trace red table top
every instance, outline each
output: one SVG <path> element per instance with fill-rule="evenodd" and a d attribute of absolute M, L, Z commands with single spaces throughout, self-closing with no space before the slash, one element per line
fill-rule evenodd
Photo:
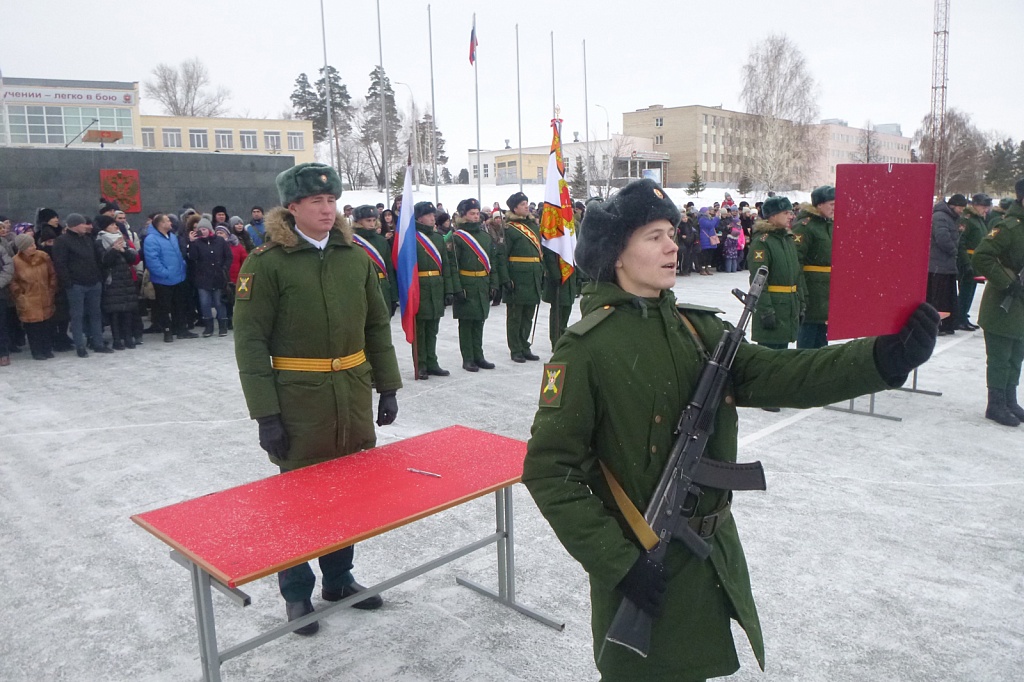
<path fill-rule="evenodd" d="M 459 426 L 454 426 L 133 516 L 132 520 L 189 558 L 227 586 L 236 587 L 516 483 L 521 477 L 526 450 L 524 442 Z M 440 474 L 441 478 L 408 471 L 409 467 Z"/>

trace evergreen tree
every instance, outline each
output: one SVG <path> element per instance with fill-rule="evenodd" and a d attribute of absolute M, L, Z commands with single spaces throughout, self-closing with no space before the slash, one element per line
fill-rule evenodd
<path fill-rule="evenodd" d="M 315 143 L 326 141 L 328 136 L 327 123 L 326 84 L 323 75 L 325 69 L 321 68 L 319 72 L 321 76 L 314 85 L 310 85 L 307 74 L 301 73 L 295 82 L 295 89 L 290 97 L 295 115 L 299 119 L 312 121 Z M 332 118 L 336 138 L 343 138 L 351 132 L 352 109 L 350 103 L 351 99 L 346 86 L 342 84 L 340 76 L 335 68 L 328 66 L 331 86 Z"/>
<path fill-rule="evenodd" d="M 467 168 L 461 169 L 457 178 L 457 184 L 469 185 L 469 173 Z"/>
<path fill-rule="evenodd" d="M 1015 179 L 1024 176 L 1024 140 L 1021 140 L 1018 147 L 1015 155 L 1014 172 Z"/>
<path fill-rule="evenodd" d="M 575 159 L 575 163 L 572 172 L 572 177 L 569 184 L 570 190 L 570 194 L 573 198 L 586 199 L 587 189 L 587 179 L 583 156 L 578 154 Z"/>
<path fill-rule="evenodd" d="M 391 184 L 391 194 L 396 197 L 403 194 L 406 169 L 406 166 L 401 166 L 393 173 Z M 397 222 L 398 216 L 394 216 Z"/>
<path fill-rule="evenodd" d="M 697 196 L 706 188 L 706 184 L 703 179 L 699 171 L 697 164 L 695 163 L 690 183 L 685 190 L 689 196 Z"/>
<path fill-rule="evenodd" d="M 742 197 L 746 197 L 753 189 L 753 182 L 747 173 L 743 173 L 740 178 L 737 188 Z"/>
<path fill-rule="evenodd" d="M 445 165 L 441 170 L 440 174 L 441 182 L 446 185 L 449 185 L 453 183 L 453 178 L 449 169 Z"/>
<path fill-rule="evenodd" d="M 312 122 L 314 142 L 318 143 L 323 141 L 326 136 L 326 120 L 319 116 L 319 108 L 320 104 L 318 96 L 311 86 L 306 73 L 301 73 L 295 81 L 295 89 L 290 97 L 296 118 Z"/>
<path fill-rule="evenodd" d="M 435 181 L 433 177 L 434 163 L 431 159 L 431 147 L 430 140 L 433 122 L 431 114 L 427 112 L 417 124 L 417 137 L 420 147 L 418 158 L 422 160 L 421 176 L 425 182 L 433 184 Z M 445 165 L 449 159 L 445 151 L 445 141 L 441 132 L 438 128 L 435 132 L 435 141 L 436 163 L 439 168 Z"/>
<path fill-rule="evenodd" d="M 1017 177 L 1015 166 L 1017 146 L 1011 138 L 1004 141 L 995 143 L 990 151 L 985 176 L 985 184 L 987 188 L 996 193 L 1002 193 L 1009 192 L 1013 187 Z"/>
<path fill-rule="evenodd" d="M 384 172 L 384 159 L 382 155 L 382 141 L 381 102 L 383 96 L 385 121 L 387 129 L 387 160 L 390 166 L 393 161 L 401 157 L 401 151 L 398 144 L 398 135 L 401 128 L 401 122 L 395 102 L 394 92 L 387 76 L 379 67 L 375 67 L 369 76 L 371 81 L 367 94 L 363 111 L 364 117 L 360 132 L 360 140 L 367 152 L 373 172 L 376 175 L 379 189 L 383 189 L 385 181 Z"/>

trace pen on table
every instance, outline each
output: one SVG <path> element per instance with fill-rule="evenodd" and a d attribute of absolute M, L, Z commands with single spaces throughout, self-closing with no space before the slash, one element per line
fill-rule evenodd
<path fill-rule="evenodd" d="M 413 468 L 407 468 L 407 471 L 414 473 L 435 477 L 439 478 L 443 477 L 439 474 L 435 473 L 417 469 Z"/>

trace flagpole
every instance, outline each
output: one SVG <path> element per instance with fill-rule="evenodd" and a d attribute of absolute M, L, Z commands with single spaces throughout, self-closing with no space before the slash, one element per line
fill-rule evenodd
<path fill-rule="evenodd" d="M 517 75 L 517 110 L 518 132 L 518 165 L 517 174 L 519 181 L 519 191 L 523 192 L 523 172 L 522 149 L 521 99 L 520 80 L 519 30 L 519 26 L 516 23 L 516 53 Z"/>
<path fill-rule="evenodd" d="M 558 118 L 557 109 L 555 87 L 555 58 L 554 43 L 553 30 L 550 34 L 551 38 L 551 54 L 552 76 L 552 94 L 553 118 Z"/>
<path fill-rule="evenodd" d="M 482 203 L 482 173 L 480 143 L 479 91 L 478 82 L 478 63 L 479 59 L 478 50 L 474 50 L 474 58 L 473 62 L 474 70 L 475 92 L 476 126 L 476 146 L 478 189 L 478 201 Z M 476 16 L 474 12 L 473 19 L 473 35 L 475 41 L 475 26 Z"/>
<path fill-rule="evenodd" d="M 387 208 L 390 203 L 390 184 L 387 147 L 386 95 L 384 84 L 384 78 L 381 21 L 380 16 L 380 0 L 376 1 L 378 31 L 379 59 L 379 85 L 381 104 L 381 116 L 382 138 L 381 143 L 383 182 L 385 190 L 385 205 Z"/>
<path fill-rule="evenodd" d="M 7 100 L 4 94 L 4 91 L 2 69 L 0 69 L 0 102 L 2 102 L 2 107 L 4 126 L 4 146 L 13 146 L 10 129 L 10 123 Z"/>
<path fill-rule="evenodd" d="M 326 36 L 323 0 L 320 0 L 320 6 L 322 30 L 322 40 L 324 59 L 324 74 L 326 93 L 326 125 L 328 133 L 330 136 L 329 142 L 331 166 L 335 168 L 335 133 L 332 118 L 332 100 L 327 55 Z"/>
<path fill-rule="evenodd" d="M 431 148 L 433 175 L 433 180 L 435 187 L 435 206 L 439 201 L 439 180 L 437 166 L 436 137 L 436 106 L 434 80 L 432 43 L 432 28 L 431 7 L 428 3 L 428 30 L 431 80 Z"/>
<path fill-rule="evenodd" d="M 586 40 L 583 38 L 583 59 L 584 81 L 585 111 L 585 129 L 586 151 L 587 159 L 585 173 L 585 192 L 586 196 L 582 199 L 585 201 L 590 197 L 590 181 L 592 160 L 589 136 L 589 113 L 586 52 Z"/>

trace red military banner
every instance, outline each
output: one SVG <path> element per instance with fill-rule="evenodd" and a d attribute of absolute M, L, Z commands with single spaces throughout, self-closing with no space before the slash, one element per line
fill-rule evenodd
<path fill-rule="evenodd" d="M 836 193 L 828 330 L 828 340 L 836 340 L 896 333 L 913 311 L 926 297 L 935 168 L 934 164 L 839 164 L 837 168 Z"/>
<path fill-rule="evenodd" d="M 117 202 L 122 210 L 128 213 L 138 213 L 142 211 L 139 171 L 128 169 L 106 169 L 100 171 L 100 195 L 104 200 Z"/>

